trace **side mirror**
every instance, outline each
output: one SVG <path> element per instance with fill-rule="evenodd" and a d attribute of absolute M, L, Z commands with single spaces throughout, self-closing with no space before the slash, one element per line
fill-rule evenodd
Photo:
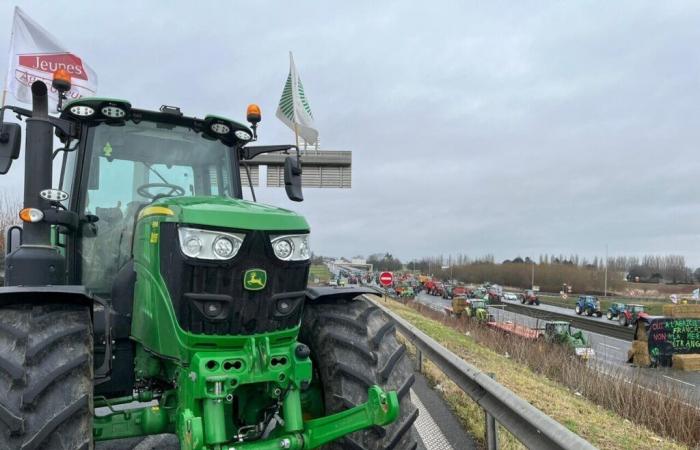
<path fill-rule="evenodd" d="M 8 228 L 6 234 L 5 247 L 5 251 L 6 255 L 10 253 L 20 247 L 22 238 L 22 228 L 16 225 Z"/>
<path fill-rule="evenodd" d="M 289 156 L 285 159 L 284 172 L 285 189 L 289 199 L 298 202 L 303 201 L 302 184 L 302 171 L 300 158 Z"/>
<path fill-rule="evenodd" d="M 15 123 L 0 123 L 0 174 L 6 174 L 9 170 L 13 160 L 19 158 L 21 138 L 21 128 L 19 124 Z"/>

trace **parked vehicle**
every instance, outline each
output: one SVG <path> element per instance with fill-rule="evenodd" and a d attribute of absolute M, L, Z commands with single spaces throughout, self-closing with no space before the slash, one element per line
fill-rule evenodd
<path fill-rule="evenodd" d="M 252 104 L 247 113 L 251 128 L 218 115 L 185 116 L 178 107 L 164 105 L 159 111 L 136 109 L 127 100 L 82 97 L 60 106 L 70 88 L 70 73 L 60 68 L 52 85 L 59 99 L 60 117 L 48 115 L 50 93 L 42 80 L 33 81 L 31 109 L 3 105 L 27 120 L 23 164 L 32 171 L 24 181 L 21 239 L 8 239 L 4 286 L 0 288 L 1 449 L 93 449 L 94 442 L 166 433 L 176 434 L 180 443 L 168 447 L 196 450 L 344 447 L 410 449 L 416 446 L 412 428 L 417 412 L 406 393 L 412 384 L 413 371 L 387 317 L 361 295 L 374 289 L 306 289 L 311 258 L 308 221 L 291 211 L 244 200 L 240 167 L 262 153 L 291 151 L 283 166 L 288 199 L 302 201 L 301 163 L 295 145 L 251 146 L 261 109 Z M 21 149 L 21 124 L 4 122 L 0 142 L 0 174 L 5 174 Z M 68 192 L 51 189 L 53 156 L 62 161 L 60 179 Z M 55 151 L 55 137 L 65 146 Z"/>
<path fill-rule="evenodd" d="M 648 317 L 648 315 L 645 311 L 644 305 L 638 304 L 628 304 L 626 309 L 622 311 L 618 316 L 618 320 L 621 326 L 635 326 L 637 322 L 640 317 Z"/>
<path fill-rule="evenodd" d="M 443 298 L 452 300 L 455 297 L 466 294 L 466 288 L 463 286 L 459 286 L 447 285 L 444 290 L 443 294 Z"/>
<path fill-rule="evenodd" d="M 469 318 L 474 318 L 480 322 L 486 322 L 490 320 L 488 311 L 485 300 L 481 299 L 472 299 L 467 302 L 465 310 L 466 314 Z"/>
<path fill-rule="evenodd" d="M 522 293 L 521 298 L 520 300 L 522 304 L 535 305 L 539 305 L 540 303 L 539 299 L 536 294 L 534 290 L 528 290 L 523 294 Z"/>
<path fill-rule="evenodd" d="M 595 355 L 594 351 L 587 342 L 583 334 L 580 330 L 572 334 L 570 323 L 566 321 L 551 321 L 546 323 L 543 336 L 547 341 L 557 343 L 568 346 L 576 355 L 585 359 Z"/>
<path fill-rule="evenodd" d="M 488 299 L 490 303 L 500 303 L 503 295 L 502 287 L 498 285 L 493 285 L 486 289 L 488 290 L 487 291 Z"/>
<path fill-rule="evenodd" d="M 588 316 L 593 316 L 602 317 L 602 312 L 600 309 L 600 303 L 597 297 L 588 295 L 583 295 L 578 297 L 577 303 L 575 307 L 575 311 L 577 315 L 585 314 Z"/>
<path fill-rule="evenodd" d="M 425 291 L 430 295 L 438 296 L 442 296 L 444 289 L 444 285 L 440 282 L 436 282 L 432 280 L 424 282 Z"/>
<path fill-rule="evenodd" d="M 606 316 L 608 320 L 612 320 L 617 319 L 620 313 L 626 309 L 627 309 L 627 304 L 623 303 L 615 302 L 617 303 L 612 303 L 612 304 L 608 310 Z"/>
<path fill-rule="evenodd" d="M 503 296 L 503 300 L 512 301 L 518 301 L 518 295 L 514 293 L 504 293 Z"/>

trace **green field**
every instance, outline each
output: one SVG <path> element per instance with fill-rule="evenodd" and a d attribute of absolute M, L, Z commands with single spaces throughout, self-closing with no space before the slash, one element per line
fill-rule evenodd
<path fill-rule="evenodd" d="M 309 284 L 324 284 L 328 283 L 331 277 L 331 273 L 327 266 L 322 264 L 314 264 L 310 266 L 309 279 Z M 315 280 L 318 279 L 318 282 Z"/>

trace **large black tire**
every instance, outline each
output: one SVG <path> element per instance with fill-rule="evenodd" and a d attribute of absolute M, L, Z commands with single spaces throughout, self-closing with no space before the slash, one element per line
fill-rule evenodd
<path fill-rule="evenodd" d="M 417 447 L 412 426 L 419 412 L 410 401 L 409 391 L 414 379 L 413 369 L 404 346 L 397 341 L 394 326 L 380 309 L 361 297 L 351 301 L 337 301 L 330 303 L 306 304 L 299 338 L 310 347 L 313 361 L 322 385 L 326 414 L 336 413 L 367 401 L 368 388 L 375 384 L 386 390 L 396 390 L 400 401 L 400 416 L 387 427 L 374 427 L 353 433 L 324 447 L 329 450 L 411 450 Z"/>
<path fill-rule="evenodd" d="M 92 449 L 93 342 L 90 310 L 83 306 L 56 304 L 17 304 L 0 308 L 0 448 L 29 450 L 40 449 L 63 450 L 81 450 Z"/>

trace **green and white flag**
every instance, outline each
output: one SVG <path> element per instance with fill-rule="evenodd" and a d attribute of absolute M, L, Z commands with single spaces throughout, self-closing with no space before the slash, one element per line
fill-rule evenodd
<path fill-rule="evenodd" d="M 278 118 L 297 134 L 302 137 L 305 142 L 312 145 L 316 144 L 318 139 L 318 132 L 314 126 L 314 120 L 308 100 L 305 95 L 303 85 L 294 64 L 292 53 L 290 51 L 290 70 L 282 94 L 276 114 Z"/>

